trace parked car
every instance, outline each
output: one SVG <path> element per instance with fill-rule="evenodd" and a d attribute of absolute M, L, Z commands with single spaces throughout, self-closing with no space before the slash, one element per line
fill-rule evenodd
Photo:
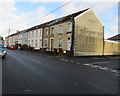
<path fill-rule="evenodd" d="M 6 56 L 6 52 L 7 53 L 3 44 L 0 44 L 0 57 L 4 57 L 3 58 Z"/>
<path fill-rule="evenodd" d="M 13 45 L 6 47 L 9 49 L 15 50 L 17 48 Z"/>

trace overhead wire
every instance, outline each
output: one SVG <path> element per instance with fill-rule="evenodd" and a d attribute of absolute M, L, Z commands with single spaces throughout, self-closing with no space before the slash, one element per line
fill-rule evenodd
<path fill-rule="evenodd" d="M 38 21 L 39 20 L 44 18 L 52 13 L 53 13 L 58 10 L 72 2 L 74 0 L 71 0 L 61 6 L 48 13 L 41 17 L 36 19 L 36 20 L 33 21 L 23 26 L 17 27 L 12 28 L 12 31 L 14 29 L 15 30 L 19 29 L 23 29 L 29 25 L 30 25 Z M 9 28 L 9 30 L 10 30 L 10 29 Z"/>

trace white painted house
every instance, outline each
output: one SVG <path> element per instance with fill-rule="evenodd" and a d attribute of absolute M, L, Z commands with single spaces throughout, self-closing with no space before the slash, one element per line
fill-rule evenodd
<path fill-rule="evenodd" d="M 33 49 L 40 50 L 38 49 L 42 48 L 42 30 L 43 32 L 42 28 L 38 29 L 40 28 L 28 31 L 28 46 L 33 47 L 35 48 Z"/>

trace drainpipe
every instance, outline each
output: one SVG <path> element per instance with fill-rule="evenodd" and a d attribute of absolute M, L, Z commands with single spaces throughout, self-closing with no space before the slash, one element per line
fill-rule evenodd
<path fill-rule="evenodd" d="M 72 20 L 72 41 L 71 45 L 71 49 L 74 53 L 74 47 L 75 41 L 74 43 L 75 37 L 74 38 L 75 32 L 75 22 L 73 17 Z"/>
<path fill-rule="evenodd" d="M 103 28 L 103 57 L 104 55 L 104 51 L 105 47 L 104 49 L 105 45 L 104 36 L 104 25 Z"/>

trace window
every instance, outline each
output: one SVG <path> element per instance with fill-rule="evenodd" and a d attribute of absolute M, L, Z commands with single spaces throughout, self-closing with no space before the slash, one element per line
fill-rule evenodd
<path fill-rule="evenodd" d="M 40 47 L 42 47 L 42 40 L 40 38 Z"/>
<path fill-rule="evenodd" d="M 33 39 L 31 43 L 31 44 L 33 48 Z"/>
<path fill-rule="evenodd" d="M 72 30 L 72 23 L 68 23 L 68 32 L 71 32 Z"/>
<path fill-rule="evenodd" d="M 42 29 L 39 30 L 40 34 L 40 38 L 42 35 Z"/>
<path fill-rule="evenodd" d="M 30 33 L 30 38 L 32 38 L 32 30 Z"/>
<path fill-rule="evenodd" d="M 54 34 L 54 27 L 51 27 L 51 35 Z"/>
<path fill-rule="evenodd" d="M 45 28 L 44 36 L 48 35 L 48 28 Z"/>
<path fill-rule="evenodd" d="M 38 30 L 36 30 L 36 39 L 38 36 Z"/>
<path fill-rule="evenodd" d="M 37 45 L 38 43 L 36 39 L 35 43 L 35 47 L 39 46 Z"/>
<path fill-rule="evenodd" d="M 62 39 L 58 39 L 58 47 L 61 48 L 62 46 Z"/>
<path fill-rule="evenodd" d="M 62 32 L 62 25 L 60 25 L 59 28 L 59 32 L 57 33 L 61 34 Z"/>
<path fill-rule="evenodd" d="M 32 39 L 34 36 L 34 31 L 32 31 Z"/>
<path fill-rule="evenodd" d="M 44 47 L 48 47 L 48 39 L 44 39 Z"/>
<path fill-rule="evenodd" d="M 29 39 L 28 44 L 30 47 L 30 41 Z"/>
<path fill-rule="evenodd" d="M 69 36 L 67 39 L 67 50 L 71 50 L 71 38 Z"/>
<path fill-rule="evenodd" d="M 28 39 L 30 39 L 30 32 L 28 32 Z"/>

